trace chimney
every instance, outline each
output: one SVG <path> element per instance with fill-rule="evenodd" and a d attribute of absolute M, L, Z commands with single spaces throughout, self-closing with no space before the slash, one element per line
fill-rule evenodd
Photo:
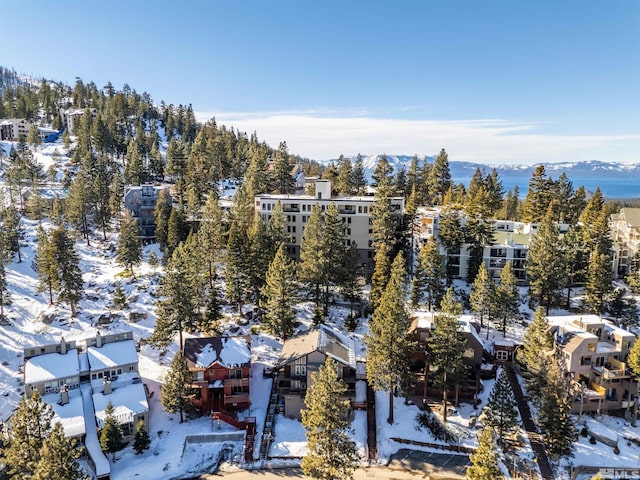
<path fill-rule="evenodd" d="M 103 395 L 107 395 L 112 393 L 111 381 L 106 378 L 105 378 L 103 382 Z"/>
<path fill-rule="evenodd" d="M 101 348 L 102 346 L 102 340 L 99 330 L 96 334 L 96 346 L 97 348 Z"/>
<path fill-rule="evenodd" d="M 67 353 L 66 344 L 64 337 L 61 337 L 60 346 L 60 354 L 64 355 Z"/>
<path fill-rule="evenodd" d="M 323 200 L 321 199 L 327 200 L 331 200 L 331 181 L 326 179 L 319 179 L 315 181 L 315 191 L 316 199 Z"/>
<path fill-rule="evenodd" d="M 65 384 L 61 389 L 60 394 L 61 394 L 60 405 L 65 405 L 69 403 L 68 385 Z"/>

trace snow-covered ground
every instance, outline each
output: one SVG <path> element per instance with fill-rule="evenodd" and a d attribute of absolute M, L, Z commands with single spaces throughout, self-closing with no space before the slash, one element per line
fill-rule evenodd
<path fill-rule="evenodd" d="M 113 480 L 141 478 L 166 479 L 192 475 L 209 470 L 222 461 L 238 462 L 242 452 L 242 443 L 231 441 L 215 443 L 185 444 L 186 435 L 208 434 L 235 430 L 225 424 L 215 425 L 207 418 L 190 419 L 181 425 L 177 415 L 165 414 L 159 403 L 159 389 L 177 348 L 174 343 L 164 355 L 144 343 L 153 330 L 156 318 L 154 314 L 155 294 L 160 276 L 145 262 L 135 269 L 135 278 L 127 278 L 115 263 L 116 233 L 112 232 L 105 242 L 98 233 L 92 237 L 90 246 L 79 239 L 75 244 L 84 278 L 86 294 L 79 305 L 77 318 L 71 318 L 68 307 L 64 304 L 49 306 L 47 292 L 38 293 L 38 278 L 33 266 L 37 244 L 38 221 L 23 219 L 22 262 L 17 264 L 17 256 L 6 270 L 12 303 L 4 308 L 10 325 L 0 326 L 0 421 L 6 421 L 15 409 L 24 390 L 21 369 L 23 365 L 22 351 L 25 347 L 58 342 L 63 335 L 66 340 L 82 339 L 95 335 L 98 330 L 104 333 L 131 330 L 136 341 L 142 343 L 139 354 L 140 375 L 152 394 L 149 400 L 151 448 L 140 455 L 135 455 L 131 446 L 118 453 L 116 462 L 111 464 Z M 588 428 L 601 435 L 618 440 L 620 455 L 614 455 L 612 448 L 601 443 L 594 445 L 581 436 L 576 444 L 575 457 L 562 461 L 562 466 L 595 464 L 637 468 L 640 448 L 626 439 L 640 438 L 640 430 L 619 419 L 605 416 L 595 419 L 584 416 Z M 394 398 L 394 425 L 388 425 L 388 394 L 379 391 L 377 397 L 378 449 L 380 462 L 384 463 L 395 451 L 408 446 L 392 441 L 392 437 L 425 442 L 436 442 L 427 430 L 417 428 L 418 407 L 404 404 L 403 398 Z M 277 361 L 282 345 L 278 339 L 262 332 L 252 336 L 251 410 L 243 414 L 256 416 L 258 432 L 255 438 L 260 439 L 273 379 L 263 377 L 263 370 Z M 301 457 L 307 452 L 305 433 L 300 422 L 278 415 L 270 455 L 280 457 Z M 461 446 L 477 446 L 476 429 L 468 424 L 481 412 L 462 402 L 448 419 L 448 425 L 459 436 Z M 55 179 L 60 180 L 61 174 L 69 160 L 62 145 L 58 143 L 37 148 L 36 157 L 45 172 L 52 166 L 58 173 Z M 351 425 L 358 450 L 364 456 L 366 441 L 366 411 L 355 411 Z M 364 335 L 368 332 L 365 320 L 361 321 L 354 333 L 346 333 L 354 343 L 358 362 L 365 359 Z M 313 305 L 307 301 L 297 305 L 298 333 L 311 328 Z M 332 305 L 327 323 L 342 330 L 349 309 Z M 117 280 L 121 283 L 129 304 L 124 311 L 114 310 L 111 303 Z M 224 329 L 239 328 L 237 334 L 248 334 L 254 325 L 236 325 L 236 313 L 227 306 Z M 520 342 L 528 321 L 522 322 L 508 327 L 506 339 Z M 503 337 L 492 328 L 487 335 L 485 330 L 479 336 L 489 351 L 493 342 Z M 483 381 L 480 407 L 485 405 L 494 380 Z M 522 458 L 534 458 L 526 439 L 516 454 Z M 223 196 L 230 199 L 237 185 L 231 182 L 221 186 Z M 147 316 L 135 324 L 126 321 L 131 311 Z M 98 325 L 98 318 L 108 312 L 114 314 L 112 323 Z M 156 244 L 144 248 L 145 261 L 152 251 L 161 256 Z M 523 303 L 521 311 L 526 321 L 534 313 Z M 42 321 L 45 314 L 55 317 L 49 325 Z M 469 291 L 464 282 L 456 282 L 456 288 Z M 360 384 L 356 389 L 361 397 L 364 391 Z M 49 229 L 50 223 L 44 219 L 42 226 Z M 260 445 L 256 442 L 256 457 Z"/>

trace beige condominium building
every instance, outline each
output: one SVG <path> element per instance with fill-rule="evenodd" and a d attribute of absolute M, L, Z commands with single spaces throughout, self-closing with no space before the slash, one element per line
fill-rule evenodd
<path fill-rule="evenodd" d="M 611 215 L 609 222 L 611 232 L 611 236 L 614 244 L 613 272 L 615 278 L 623 278 L 629 271 L 634 257 L 640 249 L 640 208 L 622 208 L 618 214 Z"/>
<path fill-rule="evenodd" d="M 255 196 L 255 209 L 265 221 L 269 220 L 277 203 L 281 203 L 285 218 L 285 228 L 290 241 L 287 246 L 287 251 L 293 258 L 299 258 L 300 250 L 304 229 L 312 210 L 317 205 L 323 212 L 332 202 L 337 206 L 340 217 L 344 223 L 346 240 L 349 245 L 355 244 L 365 273 L 370 273 L 374 266 L 374 258 L 372 242 L 372 207 L 374 203 L 374 196 L 342 197 L 331 197 L 331 181 L 317 179 L 315 183 L 315 195 L 296 195 L 264 194 Z M 391 209 L 400 216 L 404 213 L 404 198 L 394 196 L 391 200 Z"/>

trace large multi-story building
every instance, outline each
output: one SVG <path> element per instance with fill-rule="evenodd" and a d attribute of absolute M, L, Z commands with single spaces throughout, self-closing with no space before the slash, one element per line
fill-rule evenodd
<path fill-rule="evenodd" d="M 31 127 L 31 123 L 25 119 L 9 118 L 11 119 L 6 119 L 0 120 L 0 141 L 18 141 L 21 136 L 26 140 Z"/>
<path fill-rule="evenodd" d="M 618 214 L 611 215 L 609 222 L 613 244 L 614 255 L 613 260 L 613 272 L 615 278 L 624 277 L 629 271 L 635 255 L 640 251 L 640 208 L 622 208 Z"/>
<path fill-rule="evenodd" d="M 129 211 L 132 217 L 136 219 L 140 228 L 140 238 L 144 241 L 155 239 L 155 232 L 156 226 L 154 212 L 160 191 L 165 190 L 169 196 L 169 190 L 167 186 L 156 186 L 148 184 L 137 186 L 125 186 L 124 199 L 124 208 Z"/>
<path fill-rule="evenodd" d="M 585 412 L 618 411 L 631 408 L 635 399 L 638 395 L 638 383 L 634 378 L 627 363 L 629 352 L 636 340 L 635 335 L 596 315 L 571 315 L 548 317 L 550 329 L 554 335 L 556 347 L 564 364 L 564 368 L 571 378 L 572 393 L 574 398 L 573 409 L 574 413 Z"/>
<path fill-rule="evenodd" d="M 304 229 L 312 210 L 316 206 L 323 211 L 332 203 L 336 205 L 345 226 L 346 241 L 351 245 L 355 244 L 360 257 L 360 262 L 366 273 L 373 271 L 374 261 L 372 231 L 372 207 L 374 203 L 374 197 L 370 196 L 348 197 L 331 197 L 331 181 L 316 179 L 315 184 L 315 195 L 292 195 L 264 194 L 255 196 L 255 209 L 265 221 L 269 220 L 278 201 L 282 206 L 285 217 L 285 228 L 290 240 L 286 250 L 292 257 L 299 258 L 300 250 Z M 395 196 L 391 201 L 391 208 L 399 215 L 404 214 L 404 198 Z"/>

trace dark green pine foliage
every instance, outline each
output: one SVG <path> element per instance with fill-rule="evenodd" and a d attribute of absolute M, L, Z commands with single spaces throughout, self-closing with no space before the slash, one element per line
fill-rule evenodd
<path fill-rule="evenodd" d="M 267 226 L 261 216 L 257 215 L 252 225 L 248 234 L 248 242 L 249 254 L 248 261 L 251 267 L 248 271 L 249 275 L 249 281 L 250 297 L 251 301 L 258 305 L 263 301 L 261 290 L 265 284 L 267 272 L 269 266 L 275 255 L 270 239 L 268 235 Z"/>
<path fill-rule="evenodd" d="M 451 187 L 452 184 L 447 153 L 443 148 L 435 159 L 433 166 L 430 170 L 428 179 L 429 189 L 433 195 L 434 203 L 442 206 L 444 197 Z"/>
<path fill-rule="evenodd" d="M 445 208 L 442 213 L 439 226 L 439 240 L 446 250 L 446 269 L 447 285 L 451 285 L 453 278 L 459 274 L 459 266 L 455 262 L 456 258 L 459 260 L 459 255 L 457 256 L 464 240 L 464 234 L 461 223 L 459 210 L 451 208 Z"/>
<path fill-rule="evenodd" d="M 112 217 L 111 202 L 111 194 L 110 187 L 112 180 L 111 166 L 109 161 L 106 156 L 102 155 L 98 157 L 95 168 L 95 176 L 93 180 L 92 187 L 93 196 L 92 201 L 93 219 L 96 224 L 103 232 L 103 240 L 106 241 L 107 237 L 107 230 Z"/>
<path fill-rule="evenodd" d="M 123 309 L 126 305 L 126 298 L 120 282 L 116 282 L 113 298 L 113 306 L 119 309 Z"/>
<path fill-rule="evenodd" d="M 484 207 L 467 209 L 468 220 L 464 228 L 464 232 L 465 242 L 469 244 L 468 250 L 469 256 L 467 271 L 467 283 L 473 283 L 480 268 L 483 261 L 484 247 L 493 243 L 493 229 L 492 222 L 486 215 L 486 210 Z"/>
<path fill-rule="evenodd" d="M 531 375 L 527 382 L 527 391 L 535 404 L 539 404 L 541 394 L 544 388 L 546 381 L 546 376 L 545 374 L 550 357 L 553 356 L 553 338 L 549 330 L 548 322 L 543 308 L 539 307 L 535 312 L 533 320 L 529 325 L 523 339 L 523 346 L 521 358 Z"/>
<path fill-rule="evenodd" d="M 479 440 L 479 444 L 477 449 L 474 453 L 470 455 L 471 466 L 467 467 L 466 472 L 466 477 L 470 480 L 498 480 L 504 478 L 498 464 L 497 449 L 494 442 L 494 436 L 492 428 L 488 427 L 483 430 Z"/>
<path fill-rule="evenodd" d="M 362 293 L 360 256 L 357 249 L 357 245 L 353 244 L 348 249 L 345 256 L 344 270 L 340 276 L 339 283 L 340 294 L 349 302 L 350 310 L 350 318 L 352 323 L 354 319 L 354 304 L 360 300 Z"/>
<path fill-rule="evenodd" d="M 34 480 L 77 480 L 85 477 L 84 471 L 77 462 L 82 453 L 82 449 L 77 447 L 77 439 L 65 437 L 63 426 L 60 422 L 56 422 L 49 436 L 45 438 L 40 449 L 39 458 L 33 477 Z"/>
<path fill-rule="evenodd" d="M 636 341 L 631 348 L 628 356 L 627 361 L 632 372 L 636 379 L 640 377 L 640 341 Z"/>
<path fill-rule="evenodd" d="M 567 457 L 573 456 L 573 442 L 575 434 L 575 429 L 571 419 L 571 409 L 570 398 L 567 394 L 567 387 L 564 382 L 565 377 L 561 367 L 559 358 L 555 355 L 551 355 L 544 374 L 546 378 L 545 387 L 542 392 L 541 405 L 538 416 L 539 422 L 547 452 L 554 458 Z"/>
<path fill-rule="evenodd" d="M 155 232 L 156 240 L 159 244 L 161 250 L 164 251 L 168 243 L 168 228 L 172 210 L 171 199 L 168 190 L 164 189 L 159 191 L 154 210 L 154 216 L 156 227 Z"/>
<path fill-rule="evenodd" d="M 288 148 L 286 142 L 281 142 L 276 153 L 275 157 L 273 173 L 273 183 L 274 189 L 277 193 L 282 194 L 292 193 L 294 184 L 294 180 L 291 174 L 291 167 L 289 160 Z"/>
<path fill-rule="evenodd" d="M 181 244 L 175 251 L 165 270 L 165 275 L 158 290 L 162 298 L 156 303 L 156 313 L 157 319 L 154 331 L 150 338 L 150 343 L 158 348 L 165 349 L 171 342 L 175 334 L 179 333 L 179 349 L 183 347 L 182 337 L 183 331 L 192 331 L 198 328 L 202 319 L 201 312 L 201 303 L 204 297 L 203 292 L 201 275 L 198 269 L 199 259 L 191 237 L 189 244 Z"/>
<path fill-rule="evenodd" d="M 247 243 L 248 245 L 247 232 L 242 230 L 237 221 L 233 220 L 230 227 L 226 252 L 226 295 L 231 303 L 237 305 L 238 313 L 241 313 L 242 304 L 246 300 L 249 283 L 248 260 Z"/>
<path fill-rule="evenodd" d="M 511 386 L 504 370 L 502 370 L 495 383 L 493 389 L 490 394 L 487 404 L 483 410 L 484 419 L 483 423 L 493 428 L 500 439 L 516 430 L 518 426 L 518 413 L 514 395 Z"/>
<path fill-rule="evenodd" d="M 181 242 L 185 241 L 189 234 L 190 229 L 186 219 L 186 214 L 183 208 L 179 207 L 177 208 L 172 208 L 170 214 L 167 229 L 167 245 L 165 250 L 165 254 L 170 257 Z"/>
<path fill-rule="evenodd" d="M 296 325 L 294 305 L 296 300 L 297 288 L 295 277 L 295 264 L 287 258 L 283 244 L 281 244 L 266 273 L 266 283 L 262 289 L 262 293 L 266 300 L 265 304 L 266 310 L 264 320 L 273 334 L 285 339 L 290 338 Z"/>
<path fill-rule="evenodd" d="M 344 399 L 347 388 L 343 380 L 337 376 L 336 363 L 332 358 L 327 357 L 326 364 L 311 374 L 312 378 L 311 386 L 306 395 L 305 402 L 307 408 L 301 411 L 302 419 L 302 424 L 306 432 L 309 452 L 302 460 L 301 466 L 304 473 L 314 479 L 331 480 L 339 480 L 352 479 L 359 462 L 359 458 L 349 432 L 349 415 L 350 407 L 349 400 Z"/>
<path fill-rule="evenodd" d="M 495 291 L 495 299 L 493 307 L 494 316 L 499 322 L 499 326 L 503 336 L 506 335 L 507 326 L 511 324 L 515 321 L 520 318 L 520 300 L 517 279 L 514 272 L 511 261 L 508 261 L 502 269 L 500 275 L 500 282 Z"/>
<path fill-rule="evenodd" d="M 412 283 L 411 297 L 411 301 L 414 306 L 420 304 L 425 293 L 427 297 L 427 307 L 431 312 L 432 306 L 439 305 L 444 294 L 444 283 L 445 279 L 444 260 L 439 251 L 437 243 L 431 238 L 420 250 L 418 257 L 418 263 Z"/>
<path fill-rule="evenodd" d="M 61 226 L 54 229 L 51 233 L 50 239 L 53 258 L 53 263 L 55 270 L 55 274 L 52 282 L 53 290 L 57 292 L 59 301 L 67 302 L 70 308 L 72 317 L 76 317 L 76 304 L 82 298 L 83 290 L 83 284 L 82 273 L 79 267 L 79 259 L 74 247 L 74 242 L 65 228 Z"/>
<path fill-rule="evenodd" d="M 353 170 L 351 160 L 340 155 L 337 162 L 338 173 L 334 188 L 339 196 L 350 196 L 353 192 L 352 177 L 353 179 Z"/>
<path fill-rule="evenodd" d="M 278 199 L 272 211 L 271 216 L 268 222 L 268 236 L 271 244 L 270 249 L 273 258 L 273 256 L 279 247 L 281 243 L 287 243 L 288 237 L 285 231 L 285 218 L 281 202 Z"/>
<path fill-rule="evenodd" d="M 89 168 L 85 166 L 84 162 L 70 186 L 68 196 L 65 203 L 65 213 L 67 218 L 75 228 L 85 239 L 88 246 L 90 243 L 89 239 L 90 229 L 90 219 L 92 199 L 92 188 L 93 175 Z M 89 161 L 93 161 L 89 153 Z"/>
<path fill-rule="evenodd" d="M 376 310 L 380 302 L 389 279 L 391 267 L 389 259 L 389 250 L 387 244 L 383 243 L 377 248 L 374 260 L 375 262 L 375 268 L 371 280 L 371 286 L 369 299 L 372 310 Z"/>
<path fill-rule="evenodd" d="M 225 240 L 226 228 L 226 224 L 224 214 L 220 206 L 216 195 L 210 194 L 204 206 L 202 222 L 198 231 L 197 235 L 202 257 L 206 263 L 208 273 L 209 287 L 213 289 L 216 275 L 216 262 L 223 260 L 223 251 L 226 246 Z"/>
<path fill-rule="evenodd" d="M 17 263 L 21 263 L 22 261 L 20 245 L 19 241 L 22 234 L 21 220 L 21 216 L 18 210 L 13 207 L 9 207 L 1 211 L 0 216 L 2 220 L 2 229 L 6 237 L 8 252 L 13 258 L 13 254 L 18 253 Z"/>
<path fill-rule="evenodd" d="M 480 266 L 478 273 L 473 282 L 469 299 L 471 306 L 471 310 L 479 317 L 481 329 L 484 325 L 486 320 L 488 329 L 490 323 L 491 317 L 495 311 L 492 307 L 495 301 L 496 287 L 492 278 L 490 277 L 484 261 Z"/>
<path fill-rule="evenodd" d="M 134 276 L 134 266 L 138 266 L 142 260 L 142 246 L 140 238 L 140 229 L 137 220 L 131 216 L 127 210 L 121 219 L 119 241 L 117 251 L 116 262 L 124 268 L 128 269 L 131 276 Z"/>
<path fill-rule="evenodd" d="M 553 212 L 551 207 L 540 224 L 537 233 L 532 240 L 527 257 L 526 270 L 529 283 L 529 292 L 531 297 L 548 310 L 559 303 L 561 291 L 566 279 L 567 271 L 567 263 L 562 241 L 560 237 L 558 228 L 553 221 Z"/>
<path fill-rule="evenodd" d="M 8 444 L 4 450 L 4 458 L 10 478 L 22 479 L 31 477 L 36 470 L 42 447 L 45 440 L 51 433 L 51 421 L 54 415 L 52 408 L 42 400 L 40 395 L 36 390 L 31 397 L 23 396 L 20 401 L 11 419 L 11 435 L 8 440 Z"/>
<path fill-rule="evenodd" d="M 316 315 L 321 315 L 323 308 L 324 289 L 328 282 L 328 275 L 330 258 L 326 249 L 327 245 L 325 234 L 324 217 L 318 205 L 314 205 L 305 227 L 301 243 L 300 252 L 299 279 L 306 288 L 315 303 Z"/>
<path fill-rule="evenodd" d="M 326 264 L 327 269 L 323 295 L 323 313 L 327 316 L 330 297 L 329 285 L 335 285 L 339 284 L 340 278 L 345 270 L 345 262 L 348 249 L 347 243 L 346 230 L 352 228 L 346 219 L 340 218 L 338 209 L 335 203 L 331 203 L 326 209 L 324 219 L 325 251 L 328 257 Z"/>
<path fill-rule="evenodd" d="M 408 335 L 410 323 L 410 318 L 406 309 L 406 275 L 404 258 L 401 251 L 396 257 L 392 265 L 389 279 L 377 309 L 374 312 L 369 324 L 370 334 L 365 337 L 367 348 L 367 362 L 366 366 L 367 376 L 371 381 L 372 388 L 377 391 L 389 391 L 389 413 L 387 422 L 394 424 L 393 399 L 395 390 L 408 375 L 410 368 L 409 354 L 414 346 Z"/>
<path fill-rule="evenodd" d="M 610 255 L 603 253 L 599 253 L 597 249 L 592 251 L 589 260 L 586 282 L 584 289 L 584 299 L 583 306 L 588 312 L 600 315 L 604 313 L 606 308 L 606 300 L 613 290 L 612 281 L 611 260 Z"/>
<path fill-rule="evenodd" d="M 48 292 L 49 300 L 49 304 L 53 305 L 53 288 L 54 280 L 57 274 L 53 246 L 51 242 L 51 237 L 49 233 L 40 226 L 38 229 L 38 245 L 35 258 L 35 266 L 37 270 L 39 280 L 38 289 L 39 292 Z"/>
<path fill-rule="evenodd" d="M 11 260 L 11 254 L 8 246 L 8 242 L 5 234 L 0 229 L 0 320 L 4 320 L 4 304 L 9 302 L 10 297 L 7 280 L 6 269 L 6 264 Z"/>
<path fill-rule="evenodd" d="M 399 217 L 392 208 L 391 201 L 394 191 L 387 176 L 382 176 L 379 180 L 371 209 L 371 214 L 373 247 L 377 250 L 381 244 L 386 243 L 389 248 L 389 254 L 392 255 L 395 250 L 397 240 L 396 235 L 396 231 L 399 221 Z"/>
<path fill-rule="evenodd" d="M 443 389 L 443 421 L 447 422 L 447 413 L 448 393 L 451 388 L 459 386 L 467 372 L 467 368 L 464 362 L 464 353 L 466 349 L 466 341 L 459 331 L 458 315 L 462 314 L 462 307 L 456 299 L 452 287 L 446 292 L 441 305 L 441 312 L 434 317 L 434 329 L 428 344 L 436 383 Z"/>
<path fill-rule="evenodd" d="M 358 154 L 354 163 L 352 174 L 351 182 L 354 195 L 364 195 L 367 183 L 364 171 L 362 156 Z"/>
<path fill-rule="evenodd" d="M 180 417 L 180 423 L 184 423 L 184 414 L 189 410 L 190 404 L 190 396 L 192 376 L 189 370 L 188 365 L 182 351 L 178 350 L 175 355 L 161 389 L 160 401 L 165 411 L 169 413 L 174 413 L 178 412 Z"/>
<path fill-rule="evenodd" d="M 553 181 L 547 177 L 545 167 L 541 163 L 532 174 L 528 186 L 527 195 L 523 204 L 522 221 L 527 222 L 540 222 L 543 218 L 548 210 L 553 197 Z"/>
<path fill-rule="evenodd" d="M 151 443 L 149 435 L 146 429 L 145 424 L 143 420 L 139 420 L 136 425 L 133 447 L 134 450 L 137 455 L 141 454 L 150 447 L 150 443 Z"/>
<path fill-rule="evenodd" d="M 608 296 L 606 308 L 607 312 L 611 317 L 615 318 L 617 324 L 620 324 L 627 329 L 638 324 L 638 306 L 634 296 L 628 295 L 628 291 L 626 288 L 618 287 Z"/>
<path fill-rule="evenodd" d="M 105 453 L 112 455 L 112 459 L 115 463 L 115 454 L 124 448 L 125 444 L 123 437 L 124 437 L 122 428 L 118 421 L 115 417 L 113 404 L 109 401 L 105 410 L 105 416 L 99 438 L 100 446 Z"/>

